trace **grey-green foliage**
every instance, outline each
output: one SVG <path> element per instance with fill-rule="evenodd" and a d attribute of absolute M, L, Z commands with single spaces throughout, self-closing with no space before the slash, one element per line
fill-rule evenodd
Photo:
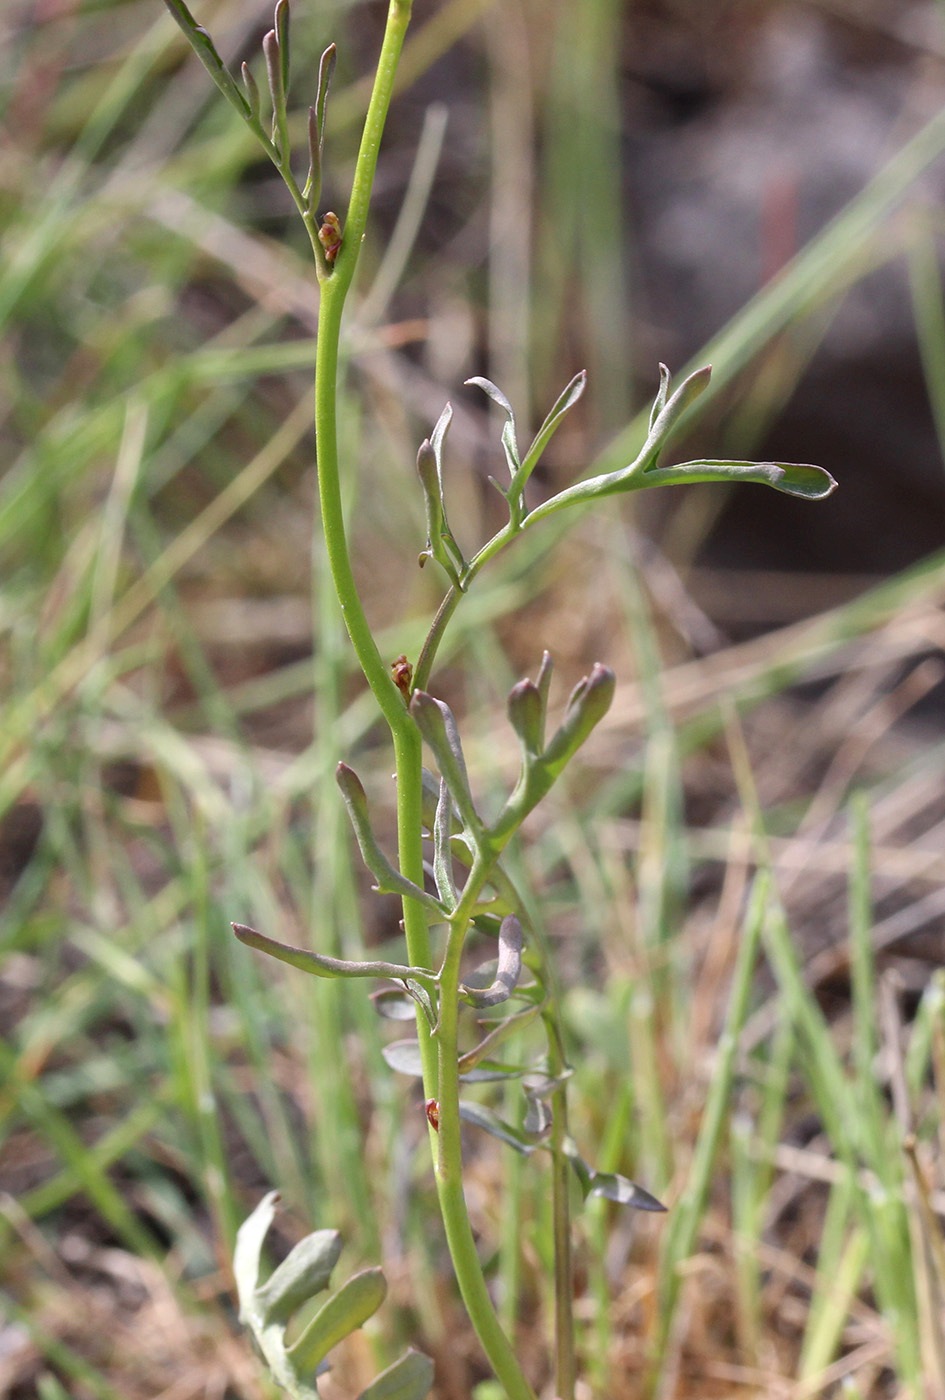
<path fill-rule="evenodd" d="M 738 481 L 766 484 L 785 493 L 813 501 L 828 497 L 838 485 L 830 473 L 817 465 L 793 463 L 698 459 L 667 467 L 660 466 L 661 455 L 684 414 L 709 385 L 711 365 L 692 373 L 670 394 L 671 377 L 666 365 L 659 365 L 660 386 L 651 410 L 647 438 L 635 459 L 620 469 L 574 483 L 526 514 L 529 525 L 570 506 L 589 503 L 612 495 L 669 484 Z M 558 404 L 536 439 L 538 443 L 549 424 L 552 432 L 564 411 L 578 398 L 584 384 L 569 396 L 570 384 Z M 527 477 L 525 467 L 531 460 L 531 451 L 520 472 Z M 513 474 L 513 487 L 518 481 L 519 473 Z"/>
<path fill-rule="evenodd" d="M 240 1320 L 251 1330 L 275 1380 L 295 1400 L 318 1400 L 317 1378 L 326 1368 L 325 1359 L 332 1348 L 372 1316 L 386 1296 L 386 1284 L 381 1269 L 368 1269 L 355 1274 L 329 1296 L 290 1341 L 286 1333 L 295 1315 L 316 1297 L 329 1289 L 331 1275 L 342 1248 L 341 1236 L 335 1230 L 318 1230 L 299 1241 L 279 1266 L 265 1280 L 260 1279 L 264 1243 L 276 1212 L 280 1193 L 273 1191 L 263 1198 L 238 1231 L 233 1265 L 240 1305 Z M 357 1400 L 425 1400 L 433 1381 L 433 1363 L 420 1353 L 410 1350 L 362 1392 Z"/>

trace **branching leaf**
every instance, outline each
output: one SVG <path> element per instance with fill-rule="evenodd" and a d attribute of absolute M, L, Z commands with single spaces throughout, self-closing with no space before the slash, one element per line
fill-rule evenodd
<path fill-rule="evenodd" d="M 386 1294 L 386 1284 L 381 1269 L 369 1269 L 357 1274 L 333 1292 L 291 1345 L 287 1345 L 285 1326 L 302 1307 L 327 1288 L 341 1249 L 341 1238 L 335 1230 L 319 1230 L 300 1240 L 262 1286 L 258 1282 L 263 1243 L 274 1218 L 279 1193 L 270 1191 L 238 1230 L 233 1265 L 239 1291 L 241 1320 L 250 1328 L 279 1388 L 294 1400 L 320 1400 L 316 1379 L 326 1368 L 323 1360 L 334 1345 L 362 1325 L 374 1313 Z M 433 1381 L 433 1366 L 429 1359 L 412 1350 L 385 1371 L 363 1392 L 359 1400 L 424 1400 Z"/>
<path fill-rule="evenodd" d="M 527 518 L 529 524 L 568 507 L 639 489 L 684 483 L 730 481 L 758 482 L 803 499 L 820 500 L 831 494 L 837 484 L 829 472 L 810 464 L 734 461 L 696 460 L 669 467 L 660 467 L 659 459 L 670 435 L 689 406 L 706 388 L 712 370 L 708 366 L 692 374 L 670 395 L 668 370 L 661 364 L 659 390 L 650 415 L 650 428 L 646 441 L 635 461 L 618 470 L 575 483 L 538 506 Z"/>
<path fill-rule="evenodd" d="M 489 832 L 489 837 L 500 848 L 521 825 L 527 815 L 547 793 L 572 757 L 604 716 L 612 703 L 616 682 L 614 674 L 609 668 L 596 662 L 589 675 L 577 685 L 570 696 L 563 720 L 540 756 L 530 757 L 523 767 L 518 784 Z"/>

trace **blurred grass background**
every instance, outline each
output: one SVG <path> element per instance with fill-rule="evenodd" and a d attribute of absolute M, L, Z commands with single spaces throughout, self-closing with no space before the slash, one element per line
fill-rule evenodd
<path fill-rule="evenodd" d="M 818 509 L 751 488 L 664 493 L 528 539 L 490 570 L 458 613 L 436 684 L 460 713 L 479 792 L 497 795 L 515 767 L 502 696 L 551 649 L 558 703 L 595 658 L 621 679 L 614 711 L 517 852 L 559 950 L 574 1067 L 574 1135 L 599 1167 L 626 1172 L 668 1201 L 668 1218 L 634 1217 L 597 1201 L 579 1221 L 578 1340 L 594 1397 L 933 1397 L 945 1394 L 942 1125 L 945 1090 L 941 435 L 945 421 L 945 334 L 940 277 L 943 18 L 937 5 L 620 4 L 618 0 L 417 0 L 349 330 L 342 422 L 361 583 L 386 654 L 415 656 L 439 593 L 434 571 L 415 568 L 425 528 L 412 460 L 448 396 L 453 399 L 451 521 L 467 547 L 496 523 L 497 426 L 461 380 L 486 372 L 534 424 L 576 368 L 590 369 L 589 395 L 556 440 L 535 490 L 626 459 L 664 360 L 714 363 L 713 386 L 690 430 L 698 451 L 821 460 L 842 490 Z M 342 1266 L 383 1261 L 392 1289 L 381 1323 L 339 1352 L 326 1397 L 352 1395 L 408 1340 L 435 1356 L 438 1400 L 467 1400 L 485 1373 L 454 1296 L 432 1199 L 422 1104 L 380 1059 L 386 1028 L 360 986 L 322 985 L 262 964 L 228 936 L 231 917 L 347 956 L 397 938 L 396 913 L 356 866 L 331 771 L 352 760 L 390 823 L 390 753 L 349 658 L 314 537 L 309 374 L 318 299 L 286 198 L 154 0 L 44 0 L 5 7 L 2 40 L 0 477 L 0 891 L 0 1396 L 255 1399 L 270 1393 L 235 1323 L 228 1260 L 236 1225 L 272 1184 L 284 1192 L 283 1244 L 312 1227 L 339 1226 L 348 1241 Z M 502 1307 L 537 1386 L 547 1386 L 550 1226 L 544 1170 L 471 1137 L 468 1196 Z M 326 207 L 342 208 L 384 8 L 341 0 L 294 9 L 297 100 L 327 41 L 340 45 L 328 136 Z M 254 55 L 269 17 L 247 0 L 199 7 L 228 60 Z M 805 114 L 820 123 L 817 142 L 794 147 Z M 832 141 L 848 121 L 850 161 L 840 168 Z"/>

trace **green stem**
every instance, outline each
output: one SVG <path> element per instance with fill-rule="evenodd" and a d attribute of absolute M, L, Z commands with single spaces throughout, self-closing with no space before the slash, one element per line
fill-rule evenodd
<path fill-rule="evenodd" d="M 331 281 L 336 281 L 347 290 L 353 276 L 366 226 L 380 144 L 392 95 L 396 71 L 411 13 L 412 0 L 390 0 L 386 26 L 363 130 L 343 233 L 343 243 L 333 267 Z"/>
<path fill-rule="evenodd" d="M 318 485 L 323 535 L 334 588 L 355 655 L 393 735 L 398 786 L 397 801 L 400 869 L 406 877 L 423 886 L 421 798 L 422 793 L 421 740 L 401 694 L 379 652 L 364 611 L 353 572 L 342 503 L 337 424 L 339 350 L 343 310 L 359 254 L 366 220 L 381 134 L 390 101 L 394 74 L 410 14 L 410 0 L 392 0 L 356 169 L 343 244 L 332 269 L 322 274 L 315 372 L 315 420 Z M 420 902 L 406 897 L 402 903 L 409 963 L 419 966 L 432 965 L 426 914 Z M 425 1086 L 430 1097 L 436 1095 L 436 1062 L 424 1016 L 418 1022 Z"/>
<path fill-rule="evenodd" d="M 390 728 L 394 744 L 397 779 L 397 813 L 400 872 L 408 879 L 423 884 L 421 737 L 378 650 L 359 595 L 353 573 L 342 506 L 336 412 L 342 313 L 364 234 L 378 152 L 400 51 L 410 14 L 410 0 L 392 0 L 361 143 L 340 251 L 333 266 L 321 272 L 321 298 L 316 354 L 315 413 L 319 496 L 323 531 L 334 588 L 357 659 Z M 486 876 L 482 868 L 469 881 L 449 940 L 440 991 L 440 1020 L 436 1047 L 422 1013 L 417 1016 L 425 1093 L 441 1104 L 440 1130 L 436 1144 L 436 1171 L 441 1213 L 460 1292 L 474 1327 L 509 1400 L 535 1400 L 494 1311 L 480 1264 L 463 1194 L 457 1059 L 459 957 L 470 910 Z M 414 965 L 432 965 L 426 913 L 418 901 L 405 896 L 403 906 L 408 959 Z M 489 557 L 487 545 L 478 562 Z"/>
<path fill-rule="evenodd" d="M 469 585 L 483 566 L 499 553 L 504 546 L 520 532 L 521 526 L 510 521 L 483 546 L 470 562 L 462 576 L 462 590 L 454 584 L 445 594 L 426 638 L 414 673 L 413 682 L 416 689 L 426 688 L 438 648 L 450 620 Z"/>
<path fill-rule="evenodd" d="M 539 919 L 532 915 L 515 882 L 497 863 L 490 872 L 490 882 L 519 913 L 538 958 L 541 981 L 547 992 L 548 1002 L 541 1015 L 548 1039 L 548 1075 L 563 1080 L 551 1096 L 552 1123 L 549 1147 L 552 1163 L 552 1210 L 554 1247 L 555 1345 L 556 1400 L 574 1400 L 576 1381 L 573 1296 L 573 1270 L 570 1207 L 571 1169 L 564 1148 L 568 1127 L 567 1085 L 564 1077 L 567 1067 L 561 1006 L 561 988 L 546 934 Z"/>
<path fill-rule="evenodd" d="M 570 1189 L 570 1166 L 564 1151 L 564 1142 L 568 1132 L 566 1086 L 562 1084 L 553 1092 L 551 1101 L 552 1119 L 550 1143 L 552 1162 L 552 1196 L 554 1256 L 556 1400 L 575 1400 L 576 1370 L 574 1339 L 573 1269 L 569 1195 Z M 557 1077 L 564 1072 L 566 1065 L 560 1038 L 559 1006 L 552 992 L 552 1010 L 544 1017 L 548 1034 L 550 1075 Z"/>
<path fill-rule="evenodd" d="M 458 1027 L 460 962 L 469 916 L 488 875 L 488 862 L 475 861 L 453 919 L 440 979 L 440 1016 L 436 1033 L 439 1055 L 439 1126 L 436 1165 L 436 1182 L 442 1219 L 459 1288 L 466 1310 L 508 1400 L 535 1400 L 535 1394 L 524 1376 L 497 1315 L 485 1281 L 465 1201 L 460 1123 L 458 1060 Z"/>

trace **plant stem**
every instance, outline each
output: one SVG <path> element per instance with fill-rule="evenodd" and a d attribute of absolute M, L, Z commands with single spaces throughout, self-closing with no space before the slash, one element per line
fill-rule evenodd
<path fill-rule="evenodd" d="M 501 865 L 496 864 L 490 873 L 491 883 L 519 912 L 539 960 L 541 981 L 547 991 L 548 1003 L 542 1014 L 548 1045 L 548 1073 L 552 1078 L 562 1080 L 551 1096 L 552 1121 L 549 1148 L 552 1161 L 552 1205 L 554 1257 L 556 1400 L 574 1400 L 576 1381 L 573 1296 L 573 1269 L 570 1206 L 571 1168 L 564 1150 L 564 1144 L 569 1132 L 566 1075 L 568 1068 L 561 1011 L 561 988 L 546 934 L 538 917 L 534 916 L 516 884 Z"/>
<path fill-rule="evenodd" d="M 381 136 L 391 96 L 397 62 L 410 14 L 410 0 L 390 0 L 387 24 L 358 157 L 340 252 L 332 266 L 320 266 L 321 296 L 316 353 L 315 413 L 319 500 L 325 544 L 335 592 L 359 664 L 389 726 L 395 749 L 399 862 L 402 875 L 416 883 L 423 882 L 421 736 L 374 641 L 354 579 L 342 506 L 336 411 L 342 314 L 364 233 Z M 425 1093 L 441 1103 L 440 1131 L 435 1141 L 437 1186 L 444 1227 L 460 1292 L 475 1329 L 509 1400 L 536 1400 L 493 1309 L 478 1256 L 463 1193 L 457 1058 L 459 958 L 470 912 L 487 874 L 481 863 L 470 875 L 449 939 L 440 988 L 440 1019 L 435 1047 L 425 1016 L 418 1012 L 417 1020 Z M 432 965 L 426 912 L 416 899 L 404 898 L 403 907 L 408 959 L 413 965 Z M 491 556 L 489 546 L 478 555 L 477 566 Z M 502 546 L 493 540 L 491 552 Z"/>
<path fill-rule="evenodd" d="M 436 1165 L 436 1181 L 441 1214 L 457 1280 L 466 1310 L 508 1400 L 535 1400 L 535 1395 L 524 1376 L 497 1315 L 484 1278 L 464 1196 L 458 1073 L 458 1027 L 460 960 L 470 914 L 488 874 L 488 863 L 478 859 L 471 868 L 459 905 L 453 917 L 446 954 L 440 976 L 440 1015 L 437 1031 L 439 1055 L 439 1126 Z"/>
<path fill-rule="evenodd" d="M 365 227 L 380 138 L 390 100 L 393 78 L 410 14 L 410 0 L 392 0 L 355 174 L 343 245 L 333 266 L 322 273 L 315 373 L 315 422 L 318 487 L 323 535 L 334 588 L 357 659 L 391 731 L 396 752 L 399 866 L 408 879 L 423 885 L 421 802 L 421 740 L 402 696 L 378 650 L 354 578 L 343 511 L 337 427 L 337 407 L 341 324 L 346 297 L 352 280 Z M 409 963 L 419 966 L 432 965 L 426 914 L 417 900 L 403 899 L 405 933 Z M 424 1017 L 417 1018 L 427 1095 L 436 1096 L 436 1059 Z"/>
<path fill-rule="evenodd" d="M 507 543 L 518 534 L 521 526 L 510 520 L 481 548 L 468 565 L 462 577 L 462 589 L 453 584 L 443 598 L 424 643 L 414 674 L 414 687 L 425 690 L 438 648 L 448 623 L 469 585 L 483 566 L 504 548 Z"/>

